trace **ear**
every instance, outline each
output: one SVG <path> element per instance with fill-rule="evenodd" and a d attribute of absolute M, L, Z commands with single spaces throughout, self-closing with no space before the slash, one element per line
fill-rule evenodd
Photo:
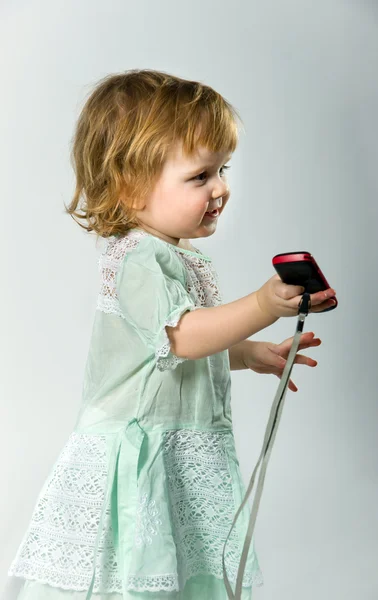
<path fill-rule="evenodd" d="M 125 185 L 124 185 L 120 192 L 118 196 L 120 201 L 123 205 L 129 209 L 136 210 L 142 210 L 142 208 L 140 198 L 132 198 L 132 197 L 128 192 Z"/>

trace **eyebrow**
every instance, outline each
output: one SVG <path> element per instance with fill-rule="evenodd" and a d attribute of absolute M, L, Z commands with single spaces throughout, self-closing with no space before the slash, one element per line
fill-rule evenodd
<path fill-rule="evenodd" d="M 214 165 L 204 164 L 202 166 L 200 165 L 195 169 L 189 172 L 185 173 L 186 176 L 194 175 L 197 172 L 202 170 L 211 168 Z M 230 155 L 226 160 L 225 162 L 228 162 L 232 157 L 232 155 Z"/>

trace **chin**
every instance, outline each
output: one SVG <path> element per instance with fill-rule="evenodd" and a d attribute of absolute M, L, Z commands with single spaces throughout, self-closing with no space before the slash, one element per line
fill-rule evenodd
<path fill-rule="evenodd" d="M 202 225 L 201 228 L 203 232 L 204 230 L 204 234 L 203 236 L 204 238 L 207 234 L 209 236 L 213 234 L 216 230 L 216 223 L 208 223 L 210 224 Z"/>

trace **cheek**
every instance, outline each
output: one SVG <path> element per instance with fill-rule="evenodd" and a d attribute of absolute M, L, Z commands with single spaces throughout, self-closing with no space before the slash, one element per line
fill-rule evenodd
<path fill-rule="evenodd" d="M 210 192 L 204 188 L 202 189 L 198 189 L 194 195 L 193 193 L 193 206 L 196 206 L 198 210 L 206 210 L 207 206 L 211 201 L 211 192 Z"/>
<path fill-rule="evenodd" d="M 205 193 L 201 192 L 197 189 L 193 189 L 180 195 L 176 194 L 173 199 L 173 203 L 177 209 L 178 205 L 182 211 L 187 214 L 192 214 L 205 207 L 209 199 L 209 195 Z"/>

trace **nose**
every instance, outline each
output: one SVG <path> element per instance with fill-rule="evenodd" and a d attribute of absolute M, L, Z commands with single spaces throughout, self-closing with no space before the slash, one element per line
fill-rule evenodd
<path fill-rule="evenodd" d="M 220 199 L 225 196 L 229 193 L 229 189 L 228 185 L 224 182 L 220 182 L 220 185 L 214 190 L 213 197 L 216 199 Z"/>
<path fill-rule="evenodd" d="M 226 201 L 230 190 L 227 184 L 222 184 L 224 185 L 219 188 L 217 188 L 217 194 L 214 199 L 214 208 L 219 208 L 223 205 L 221 204 Z"/>

